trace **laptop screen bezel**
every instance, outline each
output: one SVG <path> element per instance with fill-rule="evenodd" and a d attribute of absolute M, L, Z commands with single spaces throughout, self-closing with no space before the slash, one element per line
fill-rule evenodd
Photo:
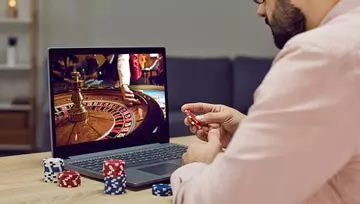
<path fill-rule="evenodd" d="M 130 147 L 133 145 L 127 145 L 115 139 L 109 140 L 89 142 L 65 146 L 56 146 L 56 139 L 55 116 L 54 103 L 53 80 L 51 76 L 51 68 L 50 64 L 53 57 L 51 56 L 62 55 L 97 54 L 118 54 L 141 53 L 159 53 L 164 56 L 163 61 L 165 80 L 165 84 L 164 88 L 165 94 L 165 106 L 166 113 L 165 122 L 163 127 L 161 127 L 161 134 L 151 143 L 169 143 L 170 139 L 169 128 L 169 112 L 168 99 L 167 74 L 166 53 L 166 49 L 163 47 L 85 47 L 75 47 L 50 47 L 48 50 L 48 63 L 47 67 L 48 71 L 49 97 L 50 104 L 49 108 L 51 125 L 50 130 L 51 137 L 52 155 L 54 157 L 66 159 L 72 156 L 78 155 L 118 149 L 123 148 Z"/>

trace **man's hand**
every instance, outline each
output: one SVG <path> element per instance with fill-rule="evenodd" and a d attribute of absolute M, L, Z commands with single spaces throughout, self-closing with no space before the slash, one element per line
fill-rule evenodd
<path fill-rule="evenodd" d="M 208 142 L 197 144 L 193 144 L 189 146 L 187 152 L 183 154 L 182 158 L 183 160 L 183 165 L 188 164 L 194 162 L 200 162 L 204 163 L 209 164 L 214 160 L 218 153 L 222 152 L 222 147 L 220 141 L 220 133 L 218 129 L 213 129 L 209 131 L 208 136 Z"/>
<path fill-rule="evenodd" d="M 185 118 L 184 123 L 189 127 L 191 132 L 199 137 L 200 140 L 207 141 L 208 137 L 209 130 L 214 129 L 219 129 L 221 137 L 220 140 L 223 148 L 227 147 L 234 133 L 238 127 L 241 121 L 245 116 L 245 115 L 234 109 L 223 105 L 217 105 L 205 103 L 193 103 L 189 104 L 182 105 L 182 111 L 188 110 L 196 114 L 199 114 L 196 119 L 200 122 L 201 129 L 198 129 L 192 125 L 188 118 Z"/>

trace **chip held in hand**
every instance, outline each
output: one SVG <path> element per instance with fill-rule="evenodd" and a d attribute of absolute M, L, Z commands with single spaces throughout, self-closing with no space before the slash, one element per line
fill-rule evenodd
<path fill-rule="evenodd" d="M 196 127 L 197 129 L 201 129 L 200 122 L 196 119 L 196 115 L 190 111 L 189 110 L 185 110 L 184 112 L 188 117 L 192 125 Z"/>

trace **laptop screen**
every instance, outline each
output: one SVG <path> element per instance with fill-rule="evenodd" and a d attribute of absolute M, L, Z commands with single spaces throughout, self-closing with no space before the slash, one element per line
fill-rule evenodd
<path fill-rule="evenodd" d="M 52 110 L 53 150 L 58 151 L 60 156 L 101 151 L 165 141 L 168 134 L 166 91 L 166 75 L 165 50 L 161 48 L 95 48 L 91 49 L 67 48 L 58 49 L 54 48 L 49 51 L 49 58 Z"/>

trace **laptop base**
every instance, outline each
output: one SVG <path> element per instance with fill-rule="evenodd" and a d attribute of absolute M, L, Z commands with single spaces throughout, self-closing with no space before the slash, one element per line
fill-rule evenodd
<path fill-rule="evenodd" d="M 170 151 L 177 151 L 176 156 L 178 158 L 162 160 L 164 161 L 148 162 L 146 165 L 144 162 L 140 162 L 139 165 L 134 164 L 127 167 L 125 159 L 125 173 L 127 180 L 127 187 L 135 189 L 139 188 L 143 188 L 145 186 L 150 186 L 155 183 L 164 182 L 168 182 L 172 174 L 177 168 L 181 167 L 181 157 L 186 148 L 186 146 L 169 143 L 163 144 L 152 145 L 145 147 L 141 147 L 139 151 L 132 151 L 134 153 L 145 151 L 152 151 L 152 149 L 157 149 L 166 148 Z M 85 155 L 87 156 L 80 155 L 81 160 L 77 159 L 65 161 L 65 168 L 77 171 L 82 175 L 86 177 L 95 179 L 101 181 L 103 180 L 103 176 L 99 166 L 102 166 L 102 161 L 98 157 L 94 157 L 94 155 Z M 76 165 L 85 161 L 90 162 L 95 160 L 97 163 L 95 168 L 86 168 L 86 163 L 83 167 Z M 125 154 L 129 154 L 128 151 L 131 151 L 131 148 L 127 151 L 124 149 L 122 149 L 117 152 L 111 151 L 114 156 L 122 158 L 117 154 L 120 152 Z M 175 157 L 171 153 L 164 153 L 164 158 L 168 156 Z M 99 157 L 109 157 L 108 153 L 103 155 Z M 95 154 L 100 155 L 99 152 Z"/>

